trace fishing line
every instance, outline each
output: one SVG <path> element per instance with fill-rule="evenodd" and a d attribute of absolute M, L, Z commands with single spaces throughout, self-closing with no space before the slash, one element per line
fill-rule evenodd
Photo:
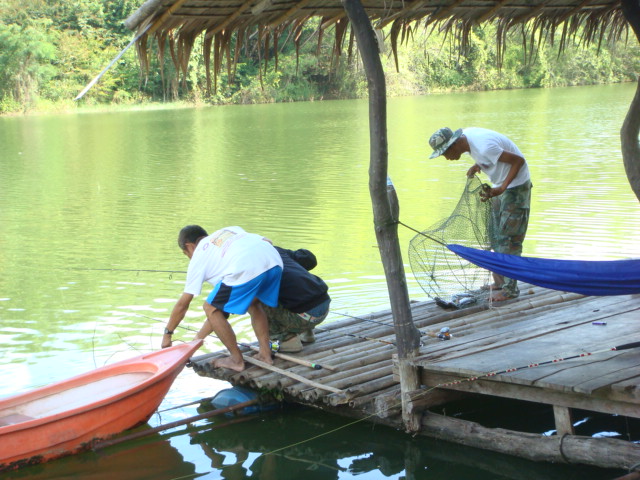
<path fill-rule="evenodd" d="M 489 372 L 485 374 L 451 382 L 442 383 L 426 389 L 410 398 L 412 401 L 438 388 L 442 388 L 459 384 L 468 381 L 475 381 L 482 378 L 487 378 L 506 373 L 512 373 L 520 370 L 538 367 L 544 365 L 556 363 L 563 361 L 590 356 L 605 352 L 626 350 L 640 347 L 640 341 L 638 341 L 608 348 L 592 352 L 585 352 L 561 358 L 525 365 L 519 367 L 509 368 L 499 371 Z M 341 426 L 306 439 L 262 454 L 263 455 L 271 455 L 282 451 L 320 438 L 378 416 L 378 414 L 374 413 Z M 385 408 L 385 411 L 402 405 L 402 400 Z M 229 465 L 223 465 L 219 470 L 244 463 L 244 461 Z M 213 471 L 207 472 L 212 474 Z"/>
<path fill-rule="evenodd" d="M 364 340 L 377 342 L 385 344 L 393 345 L 397 345 L 393 342 L 375 338 L 362 336 L 352 333 L 340 332 L 340 335 L 344 335 Z M 314 331 L 315 330 L 319 332 L 333 333 L 333 330 L 325 329 L 318 327 L 314 327 Z"/>
<path fill-rule="evenodd" d="M 412 396 L 411 399 L 413 401 L 439 388 L 444 388 L 482 379 L 494 377 L 501 374 L 514 373 L 519 371 L 562 362 L 574 359 L 585 358 L 594 355 L 607 352 L 628 350 L 640 347 L 640 341 L 637 341 L 603 349 L 591 352 L 583 352 L 576 354 L 539 362 L 531 363 L 517 367 L 511 367 L 500 370 L 493 371 L 480 375 L 467 377 L 467 378 L 441 383 L 426 389 Z M 378 413 L 373 413 L 366 416 L 330 430 L 308 438 L 261 454 L 261 456 L 272 455 L 283 451 L 290 448 L 310 442 L 368 420 L 374 417 L 379 416 Z M 215 471 L 220 471 L 226 468 L 242 464 L 245 460 L 228 465 L 224 465 L 216 470 L 212 470 L 206 473 L 212 473 Z M 399 407 L 403 404 L 401 400 L 384 408 L 384 411 Z M 162 320 L 135 313 L 138 315 L 157 321 L 162 321 Z M 179 478 L 196 478 L 193 474 Z M 188 330 L 192 330 L 191 328 L 178 326 Z M 197 477 L 201 474 L 195 474 Z M 358 319 L 358 317 L 352 317 Z"/>
<path fill-rule="evenodd" d="M 303 358 L 291 357 L 283 353 L 273 350 L 273 341 L 272 344 L 272 354 L 285 360 L 300 364 L 318 370 L 325 368 L 331 370 L 335 368 L 328 365 L 324 365 L 309 361 Z M 237 345 L 243 347 L 256 351 L 260 351 L 253 345 L 235 341 Z M 163 323 L 166 321 L 148 316 L 142 314 L 134 313 L 136 315 Z M 178 327 L 192 332 L 199 333 L 199 331 L 189 327 L 181 325 L 178 325 Z M 219 337 L 210 332 L 207 336 L 210 336 L 219 340 Z M 207 317 L 207 322 L 210 322 Z"/>
<path fill-rule="evenodd" d="M 344 313 L 333 311 L 331 313 L 344 316 L 350 318 L 363 321 L 372 323 L 387 327 L 394 327 L 394 324 L 389 324 L 371 319 L 368 319 Z M 423 336 L 435 337 L 438 335 L 433 332 L 424 332 L 418 329 L 419 333 Z M 357 338 L 363 338 L 369 340 L 382 341 L 378 339 L 365 337 L 361 337 L 357 336 Z M 317 326 L 315 329 L 321 331 L 331 331 L 327 330 L 320 329 L 319 330 Z M 396 343 L 389 342 L 384 343 L 390 343 L 394 345 Z M 348 332 L 344 334 L 349 335 Z"/>
<path fill-rule="evenodd" d="M 63 270 L 86 271 L 113 271 L 134 272 L 167 273 L 187 273 L 186 271 L 170 270 L 143 269 L 134 269 L 112 268 L 95 268 L 73 267 L 68 267 Z"/>

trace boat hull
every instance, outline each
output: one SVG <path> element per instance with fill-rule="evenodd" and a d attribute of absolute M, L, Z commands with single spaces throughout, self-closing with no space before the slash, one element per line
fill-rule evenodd
<path fill-rule="evenodd" d="M 182 370 L 191 356 L 202 344 L 201 339 L 190 343 L 177 345 L 100 368 L 93 371 L 28 392 L 0 400 L 0 472 L 47 461 L 90 448 L 93 443 L 110 437 L 147 421 L 162 401 L 177 376 Z"/>

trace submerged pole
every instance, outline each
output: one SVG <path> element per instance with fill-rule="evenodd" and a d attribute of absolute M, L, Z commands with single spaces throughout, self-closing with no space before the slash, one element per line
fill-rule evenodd
<path fill-rule="evenodd" d="M 240 403 L 226 407 L 216 409 L 184 419 L 172 422 L 148 429 L 140 431 L 123 436 L 102 441 L 95 443 L 92 447 L 93 450 L 97 450 L 133 440 L 145 437 L 165 430 L 192 423 L 206 418 L 236 411 L 259 403 L 259 399 L 256 398 Z M 229 425 L 226 423 L 221 426 Z"/>
<path fill-rule="evenodd" d="M 392 206 L 393 195 L 387 194 L 387 175 L 388 153 L 386 117 L 386 85 L 376 36 L 370 21 L 360 0 L 341 0 L 351 23 L 354 31 L 368 81 L 369 108 L 370 149 L 369 188 L 372 201 L 375 231 L 389 293 L 397 341 L 399 373 L 402 393 L 419 388 L 417 371 L 411 361 L 419 349 L 420 333 L 413 323 L 403 262 L 397 232 L 396 206 Z M 403 417 L 407 430 L 416 431 L 420 428 L 418 416 L 408 414 L 405 405 L 405 395 L 403 395 Z"/>

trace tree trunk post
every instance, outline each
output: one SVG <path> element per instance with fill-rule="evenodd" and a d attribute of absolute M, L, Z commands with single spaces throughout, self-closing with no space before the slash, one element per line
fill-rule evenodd
<path fill-rule="evenodd" d="M 639 79 L 635 95 L 632 101 L 628 112 L 620 132 L 621 138 L 621 147 L 624 165 L 627 177 L 633 191 L 640 201 L 640 146 L 638 142 L 638 136 L 640 132 L 640 79 Z M 640 42 L 640 0 L 622 0 L 621 5 L 625 17 L 630 24 Z"/>
<path fill-rule="evenodd" d="M 387 166 L 388 158 L 386 116 L 386 83 L 379 52 L 379 48 L 373 28 L 360 0 L 341 0 L 354 31 L 368 81 L 369 106 L 370 147 L 369 187 L 372 200 L 375 232 L 388 287 L 397 343 L 400 378 L 402 392 L 415 390 L 419 387 L 417 371 L 412 361 L 419 347 L 421 335 L 413 323 L 407 286 L 397 232 L 397 205 L 392 206 L 396 192 L 387 192 Z M 402 394 L 403 417 L 407 430 L 415 431 L 419 429 L 419 415 L 408 415 L 406 407 L 406 395 Z"/>

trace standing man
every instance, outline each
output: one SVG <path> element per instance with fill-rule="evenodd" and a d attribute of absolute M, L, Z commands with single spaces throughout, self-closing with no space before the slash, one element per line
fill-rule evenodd
<path fill-rule="evenodd" d="M 230 353 L 229 357 L 217 359 L 212 366 L 244 371 L 244 360 L 236 342 L 236 336 L 228 321 L 229 314 L 239 314 L 250 313 L 252 325 L 259 343 L 259 352 L 255 358 L 272 365 L 268 320 L 260 302 L 273 307 L 277 306 L 283 263 L 279 253 L 268 240 L 260 235 L 249 233 L 237 226 L 223 228 L 210 235 L 200 226 L 188 225 L 179 232 L 178 245 L 190 260 L 184 291 L 174 307 L 163 334 L 162 349 L 172 345 L 171 336 L 184 317 L 194 296 L 201 293 L 203 281 L 214 286 L 203 305 L 206 319 L 196 338 L 203 339 L 213 331 Z"/>
<path fill-rule="evenodd" d="M 504 135 L 488 129 L 473 127 L 453 131 L 446 127 L 438 130 L 431 136 L 429 143 L 433 150 L 430 159 L 442 155 L 448 160 L 458 160 L 463 153 L 469 153 L 475 164 L 466 172 L 469 178 L 482 171 L 489 177 L 492 183 L 492 188 L 485 191 L 483 196 L 484 201 L 491 200 L 493 204 L 493 222 L 491 246 L 494 251 L 518 256 L 522 254 L 522 246 L 528 226 L 530 208 L 531 188 L 530 174 L 525 158 L 513 141 Z M 494 273 L 494 284 L 487 287 L 495 291 L 490 298 L 494 301 L 502 301 L 517 297 L 519 293 L 517 281 Z"/>

